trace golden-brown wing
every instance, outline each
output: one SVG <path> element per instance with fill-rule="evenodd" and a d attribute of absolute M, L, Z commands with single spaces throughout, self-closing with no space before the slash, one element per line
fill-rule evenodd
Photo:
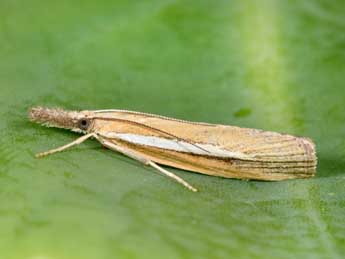
<path fill-rule="evenodd" d="M 221 125 L 199 123 L 177 120 L 155 115 L 123 111 L 98 113 L 95 117 L 94 130 L 109 140 L 135 150 L 155 162 L 192 171 L 226 177 L 253 179 L 274 180 L 308 177 L 314 176 L 316 169 L 316 162 L 315 146 L 311 140 L 294 136 L 272 132 Z"/>

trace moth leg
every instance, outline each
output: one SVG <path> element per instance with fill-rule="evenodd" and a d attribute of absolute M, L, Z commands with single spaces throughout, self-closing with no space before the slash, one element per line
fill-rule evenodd
<path fill-rule="evenodd" d="M 96 135 L 95 134 L 95 138 L 100 141 L 103 145 L 111 149 L 123 154 L 146 165 L 150 166 L 154 168 L 163 174 L 169 177 L 177 182 L 181 184 L 188 189 L 194 192 L 197 192 L 197 189 L 178 176 L 166 170 L 158 165 L 154 162 L 145 158 L 134 152 L 129 149 L 122 147 L 104 139 Z"/>
<path fill-rule="evenodd" d="M 163 174 L 173 179 L 184 186 L 188 189 L 194 192 L 197 192 L 197 189 L 192 186 L 188 183 L 178 176 L 170 172 L 159 166 L 159 165 L 152 161 L 148 161 L 148 165 L 149 165 L 161 172 Z"/>
<path fill-rule="evenodd" d="M 65 150 L 73 146 L 80 144 L 91 137 L 93 137 L 96 135 L 93 133 L 89 133 L 79 138 L 72 142 L 60 147 L 44 152 L 36 154 L 36 157 L 39 158 Z"/>

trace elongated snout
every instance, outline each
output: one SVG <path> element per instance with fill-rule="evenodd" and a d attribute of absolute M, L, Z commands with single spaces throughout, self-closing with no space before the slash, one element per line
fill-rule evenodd
<path fill-rule="evenodd" d="M 72 129 L 76 127 L 78 119 L 77 117 L 78 113 L 74 111 L 66 111 L 62 109 L 56 108 L 34 107 L 29 109 L 28 115 L 30 120 L 38 123 L 48 127 L 57 127 L 61 128 Z"/>

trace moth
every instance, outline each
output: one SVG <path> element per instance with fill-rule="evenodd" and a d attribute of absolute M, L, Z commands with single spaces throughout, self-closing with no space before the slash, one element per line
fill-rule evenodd
<path fill-rule="evenodd" d="M 29 119 L 45 126 L 68 129 L 84 135 L 69 144 L 35 155 L 40 158 L 66 149 L 79 144 L 90 138 L 94 138 L 106 147 L 154 168 L 192 191 L 198 190 L 178 176 L 160 166 L 163 165 L 209 175 L 230 178 L 276 181 L 289 179 L 313 177 L 316 173 L 317 161 L 315 146 L 311 139 L 273 132 L 232 126 L 187 121 L 146 113 L 124 110 L 104 110 L 66 111 L 62 109 L 37 107 L 29 110 Z"/>

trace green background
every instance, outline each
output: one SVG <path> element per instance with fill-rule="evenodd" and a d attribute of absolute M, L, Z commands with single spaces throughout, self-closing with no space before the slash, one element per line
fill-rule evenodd
<path fill-rule="evenodd" d="M 345 35 L 344 1 L 273 1 L 174 1 L 170 0 L 104 1 L 48 1 L 38 0 L 24 1 L 0 0 L 0 258 L 56 259 L 78 258 L 341 258 L 345 252 Z M 37 105 L 76 109 L 95 109 L 116 108 L 143 111 L 184 119 L 265 129 L 312 137 L 317 144 L 319 163 L 317 176 L 313 179 L 276 182 L 243 181 L 213 177 L 172 169 L 199 189 L 199 193 L 189 192 L 179 185 L 132 160 L 103 148 L 93 139 L 80 146 L 44 159 L 35 159 L 33 154 L 73 141 L 78 135 L 64 130 L 45 128 L 27 121 L 27 108 Z"/>

